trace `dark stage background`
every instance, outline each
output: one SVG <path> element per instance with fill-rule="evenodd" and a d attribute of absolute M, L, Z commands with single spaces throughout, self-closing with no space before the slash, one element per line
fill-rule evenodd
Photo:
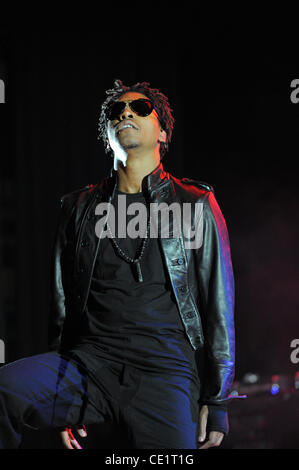
<path fill-rule="evenodd" d="M 243 19 L 200 18 L 189 27 L 184 16 L 163 23 L 152 21 L 150 33 L 145 20 L 142 28 L 128 23 L 114 35 L 109 25 L 103 33 L 104 17 L 100 27 L 72 27 L 71 23 L 62 26 L 30 27 L 3 24 L 0 30 L 0 77 L 5 83 L 5 104 L 0 104 L 1 199 L 0 266 L 1 291 L 0 304 L 0 338 L 5 342 L 5 362 L 47 351 L 47 331 L 50 257 L 61 195 L 90 183 L 95 183 L 106 176 L 112 164 L 97 137 L 97 122 L 101 103 L 105 98 L 105 90 L 112 87 L 114 78 L 120 78 L 126 85 L 147 80 L 170 98 L 176 120 L 173 139 L 163 167 L 175 176 L 196 178 L 211 183 L 229 228 L 236 284 L 236 389 L 247 388 L 247 403 L 231 404 L 231 432 L 225 446 L 235 448 L 299 448 L 298 417 L 299 401 L 294 379 L 299 365 L 291 361 L 291 340 L 299 338 L 298 315 L 299 302 L 298 293 L 299 256 L 298 249 L 298 143 L 299 105 L 291 101 L 291 81 L 299 78 L 298 55 L 292 33 L 297 29 L 294 23 L 252 21 L 247 25 Z M 59 445 L 54 438 L 42 433 L 25 436 L 24 447 Z M 272 375 L 280 375 L 272 380 L 281 384 L 280 392 L 275 396 L 270 393 Z"/>

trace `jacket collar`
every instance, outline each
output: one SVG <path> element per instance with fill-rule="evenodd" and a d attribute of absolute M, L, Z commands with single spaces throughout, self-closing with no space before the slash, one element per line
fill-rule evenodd
<path fill-rule="evenodd" d="M 167 180 L 168 180 L 168 176 L 167 172 L 164 171 L 163 166 L 161 161 L 160 164 L 149 174 L 144 177 L 142 181 L 142 191 L 146 193 L 150 193 L 151 191 L 155 189 Z"/>
<path fill-rule="evenodd" d="M 150 194 L 153 190 L 158 188 L 161 184 L 167 182 L 169 179 L 169 174 L 163 170 L 163 166 L 161 161 L 158 166 L 149 174 L 144 177 L 142 181 L 142 190 L 146 195 Z M 103 191 L 109 197 L 113 197 L 115 190 L 117 186 L 118 177 L 117 172 L 112 166 L 109 176 L 104 180 Z"/>

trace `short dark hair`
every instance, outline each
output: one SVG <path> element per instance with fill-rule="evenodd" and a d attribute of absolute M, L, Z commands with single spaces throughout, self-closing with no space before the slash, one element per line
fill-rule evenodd
<path fill-rule="evenodd" d="M 98 138 L 103 140 L 105 146 L 105 150 L 107 153 L 111 151 L 109 144 L 107 142 L 107 118 L 105 112 L 107 108 L 112 102 L 116 101 L 124 94 L 130 91 L 135 91 L 143 94 L 149 98 L 153 103 L 156 109 L 161 127 L 166 133 L 166 142 L 160 142 L 160 157 L 163 158 L 169 147 L 171 140 L 174 124 L 173 110 L 171 108 L 169 104 L 168 98 L 157 89 L 151 88 L 149 82 L 142 82 L 129 86 L 125 86 L 120 79 L 115 79 L 114 84 L 114 88 L 107 90 L 106 93 L 108 96 L 102 105 L 101 112 L 98 124 L 98 129 L 99 133 Z"/>

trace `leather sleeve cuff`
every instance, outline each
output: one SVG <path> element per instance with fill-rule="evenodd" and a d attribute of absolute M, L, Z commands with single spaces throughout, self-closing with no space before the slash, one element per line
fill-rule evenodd
<path fill-rule="evenodd" d="M 207 433 L 214 431 L 221 432 L 225 434 L 229 433 L 229 428 L 228 415 L 227 406 L 223 405 L 208 405 L 208 409 L 209 411 L 208 415 L 207 428 Z"/>

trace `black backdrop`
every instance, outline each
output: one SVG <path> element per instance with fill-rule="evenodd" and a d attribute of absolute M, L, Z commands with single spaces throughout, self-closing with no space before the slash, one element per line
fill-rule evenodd
<path fill-rule="evenodd" d="M 106 175 L 112 164 L 97 137 L 97 123 L 100 105 L 116 77 L 127 84 L 146 80 L 169 96 L 176 118 L 173 141 L 168 154 L 164 159 L 164 168 L 178 177 L 194 177 L 212 184 L 229 229 L 236 282 L 236 378 L 239 382 L 246 373 L 253 372 L 267 379 L 274 374 L 294 375 L 299 366 L 290 361 L 290 342 L 298 336 L 298 220 L 297 153 L 299 105 L 291 102 L 291 81 L 299 77 L 299 69 L 294 38 L 296 25 L 282 20 L 274 23 L 254 19 L 245 24 L 243 19 L 213 17 L 207 23 L 204 17 L 191 23 L 192 14 L 189 10 L 189 16 L 161 21 L 158 16 L 137 24 L 126 19 L 113 28 L 105 16 L 98 27 L 92 22 L 89 28 L 74 27 L 70 24 L 25 27 L 5 23 L 1 29 L 0 71 L 6 82 L 6 104 L 1 105 L 1 285 L 1 337 L 6 343 L 6 363 L 25 356 L 46 351 L 50 255 L 61 195 L 90 183 L 95 183 Z"/>

